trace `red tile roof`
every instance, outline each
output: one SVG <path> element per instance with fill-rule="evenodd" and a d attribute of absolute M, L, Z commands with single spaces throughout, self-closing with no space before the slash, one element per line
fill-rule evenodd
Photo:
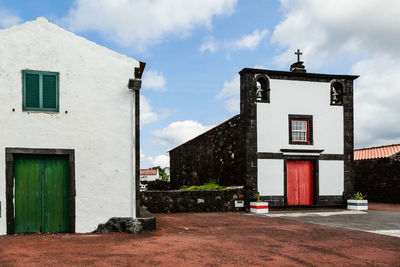
<path fill-rule="evenodd" d="M 140 175 L 157 175 L 157 169 L 140 169 Z"/>
<path fill-rule="evenodd" d="M 385 146 L 368 148 L 358 149 L 354 150 L 354 160 L 362 160 L 373 159 L 384 158 L 389 157 L 395 154 L 400 152 L 400 144 L 396 144 L 398 145 L 389 145 Z"/>

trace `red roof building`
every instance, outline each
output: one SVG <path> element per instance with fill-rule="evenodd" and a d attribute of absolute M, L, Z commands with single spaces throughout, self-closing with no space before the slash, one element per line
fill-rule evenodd
<path fill-rule="evenodd" d="M 157 169 L 141 169 L 140 171 L 140 175 L 157 175 L 157 171 L 158 173 Z"/>
<path fill-rule="evenodd" d="M 400 144 L 395 144 L 397 145 L 391 145 L 376 147 L 367 148 L 357 149 L 354 150 L 354 160 L 361 160 L 374 159 L 385 158 L 390 157 L 400 152 Z"/>
<path fill-rule="evenodd" d="M 140 169 L 140 181 L 143 182 L 143 181 L 147 182 L 154 181 L 159 179 L 159 173 L 157 169 Z"/>
<path fill-rule="evenodd" d="M 354 150 L 354 189 L 366 195 L 369 201 L 391 203 L 400 203 L 400 144 L 391 145 L 359 149 Z"/>

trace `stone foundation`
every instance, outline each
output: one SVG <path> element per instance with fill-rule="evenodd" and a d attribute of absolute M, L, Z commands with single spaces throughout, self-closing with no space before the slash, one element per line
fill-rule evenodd
<path fill-rule="evenodd" d="M 235 187 L 234 189 L 220 190 L 196 190 L 182 191 L 178 190 L 162 191 L 150 190 L 141 192 L 141 205 L 145 206 L 149 211 L 157 213 L 193 212 L 218 212 L 241 211 L 245 208 L 235 208 L 235 200 L 244 200 L 244 192 L 243 187 Z"/>

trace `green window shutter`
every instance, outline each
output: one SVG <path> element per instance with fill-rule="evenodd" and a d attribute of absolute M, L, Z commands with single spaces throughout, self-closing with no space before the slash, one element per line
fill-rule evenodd
<path fill-rule="evenodd" d="M 56 109 L 57 107 L 57 77 L 54 75 L 43 75 L 43 108 L 47 108 Z"/>
<path fill-rule="evenodd" d="M 23 110 L 28 111 L 40 111 L 59 112 L 59 86 L 58 81 L 59 74 L 55 72 L 47 72 L 24 70 L 23 73 Z"/>
<path fill-rule="evenodd" d="M 25 103 L 26 107 L 35 108 L 39 108 L 40 106 L 40 101 L 39 96 L 40 98 L 39 89 L 39 75 L 37 74 L 28 74 L 28 72 L 25 76 Z"/>

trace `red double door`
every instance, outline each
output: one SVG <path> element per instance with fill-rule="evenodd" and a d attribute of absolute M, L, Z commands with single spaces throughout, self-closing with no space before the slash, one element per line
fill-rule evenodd
<path fill-rule="evenodd" d="M 288 160 L 286 164 L 287 172 L 287 205 L 313 205 L 313 165 L 311 161 L 290 161 Z"/>

